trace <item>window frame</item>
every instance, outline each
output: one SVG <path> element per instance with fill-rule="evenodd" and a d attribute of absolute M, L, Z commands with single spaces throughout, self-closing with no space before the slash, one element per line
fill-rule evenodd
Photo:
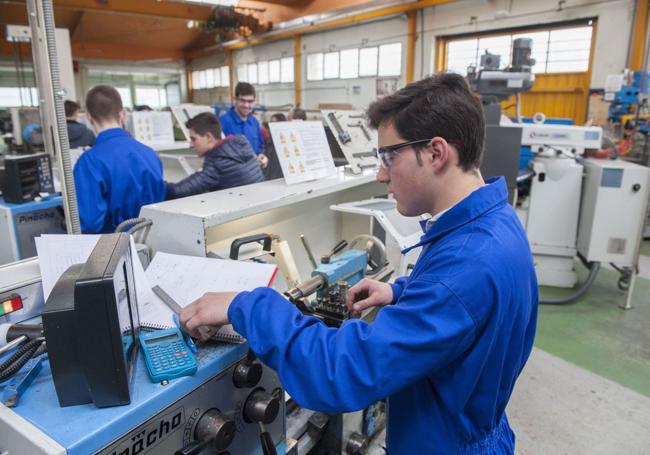
<path fill-rule="evenodd" d="M 593 66 L 593 60 L 598 21 L 598 17 L 591 17 L 576 20 L 548 23 L 531 26 L 526 26 L 507 28 L 482 32 L 475 32 L 441 36 L 436 39 L 436 55 L 434 65 L 434 72 L 446 71 L 448 67 L 448 44 L 454 41 L 458 41 L 466 39 L 477 39 L 501 36 L 506 35 L 519 35 L 529 33 L 549 32 L 549 38 L 551 31 L 581 27 L 592 27 L 587 69 L 583 71 L 559 71 L 547 72 L 549 57 L 549 42 L 547 45 L 544 71 L 535 71 L 536 75 L 584 74 L 585 73 L 591 74 Z"/>

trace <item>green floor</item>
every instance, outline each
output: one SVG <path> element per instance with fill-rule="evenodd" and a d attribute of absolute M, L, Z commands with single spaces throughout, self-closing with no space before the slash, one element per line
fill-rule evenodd
<path fill-rule="evenodd" d="M 535 346 L 577 365 L 650 397 L 650 280 L 637 278 L 633 299 L 634 309 L 625 311 L 618 307 L 624 303 L 626 295 L 617 288 L 618 273 L 601 268 L 596 280 L 587 294 L 573 305 L 559 306 L 540 305 L 537 333 Z M 559 295 L 558 289 L 542 288 L 542 295 Z M 650 257 L 650 242 L 644 242 L 646 247 Z"/>

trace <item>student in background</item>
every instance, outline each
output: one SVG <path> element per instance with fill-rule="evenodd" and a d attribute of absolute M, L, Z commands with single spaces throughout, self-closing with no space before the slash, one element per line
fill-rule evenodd
<path fill-rule="evenodd" d="M 265 143 L 265 153 L 268 159 L 268 165 L 263 170 L 266 180 L 272 180 L 284 177 L 283 176 L 281 166 L 271 137 L 269 136 Z M 287 121 L 286 116 L 282 113 L 274 113 L 270 119 L 270 123 Z"/>
<path fill-rule="evenodd" d="M 233 101 L 233 105 L 230 110 L 220 117 L 220 121 L 225 135 L 242 135 L 247 138 L 259 161 L 260 166 L 264 167 L 268 164 L 268 160 L 264 153 L 264 133 L 258 121 L 253 114 L 253 107 L 256 98 L 256 94 L 254 86 L 245 82 L 239 82 L 235 88 L 235 98 Z"/>
<path fill-rule="evenodd" d="M 138 216 L 142 206 L 164 200 L 166 190 L 162 175 L 162 164 L 160 159 L 152 149 L 130 137 L 122 127 L 125 115 L 120 95 L 114 87 L 106 85 L 99 85 L 91 88 L 86 97 L 87 117 L 97 133 L 96 143 L 92 148 L 81 155 L 74 168 L 74 176 L 82 233 L 111 233 L 124 220 Z"/>
<path fill-rule="evenodd" d="M 247 139 L 242 135 L 228 135 L 225 139 L 221 139 L 221 126 L 215 114 L 205 112 L 198 115 L 186 122 L 190 135 L 190 144 L 199 157 L 204 158 L 203 166 L 201 170 L 176 183 L 167 183 L 167 199 L 172 199 L 249 184 L 264 181 L 264 177 L 256 156 Z"/>
<path fill-rule="evenodd" d="M 92 131 L 82 124 L 77 121 L 77 116 L 81 105 L 73 101 L 67 100 L 64 103 L 64 107 L 68 133 L 69 145 L 71 149 L 92 146 L 95 142 L 95 136 Z"/>
<path fill-rule="evenodd" d="M 297 107 L 288 112 L 288 120 L 292 121 L 293 120 L 302 120 L 306 121 L 307 119 L 306 112 L 302 109 L 298 107 Z"/>
<path fill-rule="evenodd" d="M 270 122 L 276 122 L 287 121 L 287 117 L 282 113 L 276 113 L 272 115 L 270 119 Z"/>

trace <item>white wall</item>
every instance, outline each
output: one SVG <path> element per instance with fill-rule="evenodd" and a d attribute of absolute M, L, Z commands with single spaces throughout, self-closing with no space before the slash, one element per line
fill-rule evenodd
<path fill-rule="evenodd" d="M 424 11 L 424 44 L 431 52 L 425 52 L 425 66 L 427 75 L 433 73 L 435 58 L 435 38 L 439 36 L 495 30 L 597 17 L 596 42 L 593 62 L 591 88 L 603 88 L 607 75 L 620 72 L 625 68 L 634 11 L 634 0 L 569 0 L 564 3 L 562 10 L 558 11 L 558 1 L 522 0 L 466 0 L 428 8 Z M 473 22 L 472 15 L 476 18 Z"/>

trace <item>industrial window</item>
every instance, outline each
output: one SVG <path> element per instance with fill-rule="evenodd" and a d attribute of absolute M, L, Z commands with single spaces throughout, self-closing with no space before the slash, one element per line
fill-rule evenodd
<path fill-rule="evenodd" d="M 38 106 L 38 94 L 36 88 L 29 88 L 25 87 L 21 89 L 17 87 L 0 87 L 0 107 L 21 107 Z"/>
<path fill-rule="evenodd" d="M 280 63 L 281 69 L 281 73 L 280 82 L 286 83 L 290 83 L 294 82 L 294 57 L 285 57 L 287 58 L 282 58 Z"/>
<path fill-rule="evenodd" d="M 248 64 L 248 79 L 247 81 L 252 84 L 257 84 L 258 80 L 258 67 L 257 63 L 250 63 L 252 64 Z"/>
<path fill-rule="evenodd" d="M 207 69 L 209 70 L 205 70 L 205 79 L 206 83 L 204 88 L 211 88 L 215 87 L 214 74 L 213 70 L 211 69 Z"/>
<path fill-rule="evenodd" d="M 241 64 L 243 65 L 238 65 L 237 70 L 237 78 L 238 82 L 248 82 L 248 69 L 246 64 Z"/>
<path fill-rule="evenodd" d="M 324 55 L 323 79 L 335 79 L 339 77 L 340 58 L 338 50 L 335 52 L 329 52 Z"/>
<path fill-rule="evenodd" d="M 207 75 L 205 70 L 203 70 L 199 72 L 199 83 L 198 88 L 201 89 L 207 88 Z M 137 94 L 136 97 L 137 99 Z"/>
<path fill-rule="evenodd" d="M 364 48 L 360 49 L 359 54 L 359 77 L 373 76 L 377 76 L 378 56 L 378 47 L 371 47 L 369 48 Z"/>
<path fill-rule="evenodd" d="M 214 85 L 212 86 L 216 87 L 220 87 L 221 85 L 221 73 L 220 68 L 215 68 L 211 70 L 209 70 L 213 73 L 212 77 Z"/>
<path fill-rule="evenodd" d="M 229 71 L 228 66 L 220 66 L 222 67 L 192 71 L 191 75 L 192 83 L 192 87 L 194 90 L 201 89 L 209 89 L 217 87 L 229 87 Z"/>
<path fill-rule="evenodd" d="M 193 71 L 192 74 L 192 88 L 194 89 L 198 89 L 199 87 L 199 71 Z"/>
<path fill-rule="evenodd" d="M 281 80 L 280 64 L 280 60 L 270 60 L 269 63 L 269 83 L 279 83 Z"/>
<path fill-rule="evenodd" d="M 390 44 L 386 44 L 379 46 L 378 69 L 378 76 L 397 76 L 401 75 L 401 63 L 402 43 L 392 43 Z"/>
<path fill-rule="evenodd" d="M 268 84 L 269 82 L 268 61 L 263 61 L 258 63 L 258 83 L 262 85 Z"/>
<path fill-rule="evenodd" d="M 221 86 L 224 87 L 229 87 L 230 85 L 230 80 L 229 67 L 227 66 L 223 66 L 220 68 L 221 74 Z"/>
<path fill-rule="evenodd" d="M 359 69 L 359 48 L 355 48 L 351 49 L 342 50 L 340 54 L 340 59 L 341 63 L 340 74 L 341 79 L 345 79 L 358 78 L 359 74 L 358 67 Z"/>
<path fill-rule="evenodd" d="M 175 106 L 181 104 L 182 100 L 181 99 L 181 94 L 180 87 L 179 83 L 175 82 L 171 83 L 165 85 L 166 98 L 168 106 Z"/>
<path fill-rule="evenodd" d="M 307 81 L 318 81 L 323 80 L 323 73 L 324 57 L 323 53 L 316 53 L 312 54 L 307 54 Z"/>
<path fill-rule="evenodd" d="M 121 98 L 123 106 L 131 108 L 133 105 L 131 93 L 131 91 L 129 87 L 115 87 L 119 94 Z M 198 73 L 197 76 L 198 78 Z"/>
<path fill-rule="evenodd" d="M 135 89 L 136 103 L 142 105 L 147 105 L 153 108 L 160 108 L 166 106 L 167 104 L 166 90 L 164 88 L 152 87 L 136 87 Z"/>
<path fill-rule="evenodd" d="M 589 60 L 591 47 L 592 25 L 565 28 L 551 28 L 544 30 L 532 30 L 528 32 L 505 33 L 503 34 L 446 40 L 446 70 L 466 75 L 468 66 L 472 65 L 477 67 L 480 63 L 480 57 L 486 50 L 493 54 L 501 55 L 500 68 L 505 68 L 510 63 L 512 43 L 517 38 L 527 37 L 533 39 L 532 56 L 536 61 L 533 67 L 533 73 L 587 72 L 589 68 Z"/>

